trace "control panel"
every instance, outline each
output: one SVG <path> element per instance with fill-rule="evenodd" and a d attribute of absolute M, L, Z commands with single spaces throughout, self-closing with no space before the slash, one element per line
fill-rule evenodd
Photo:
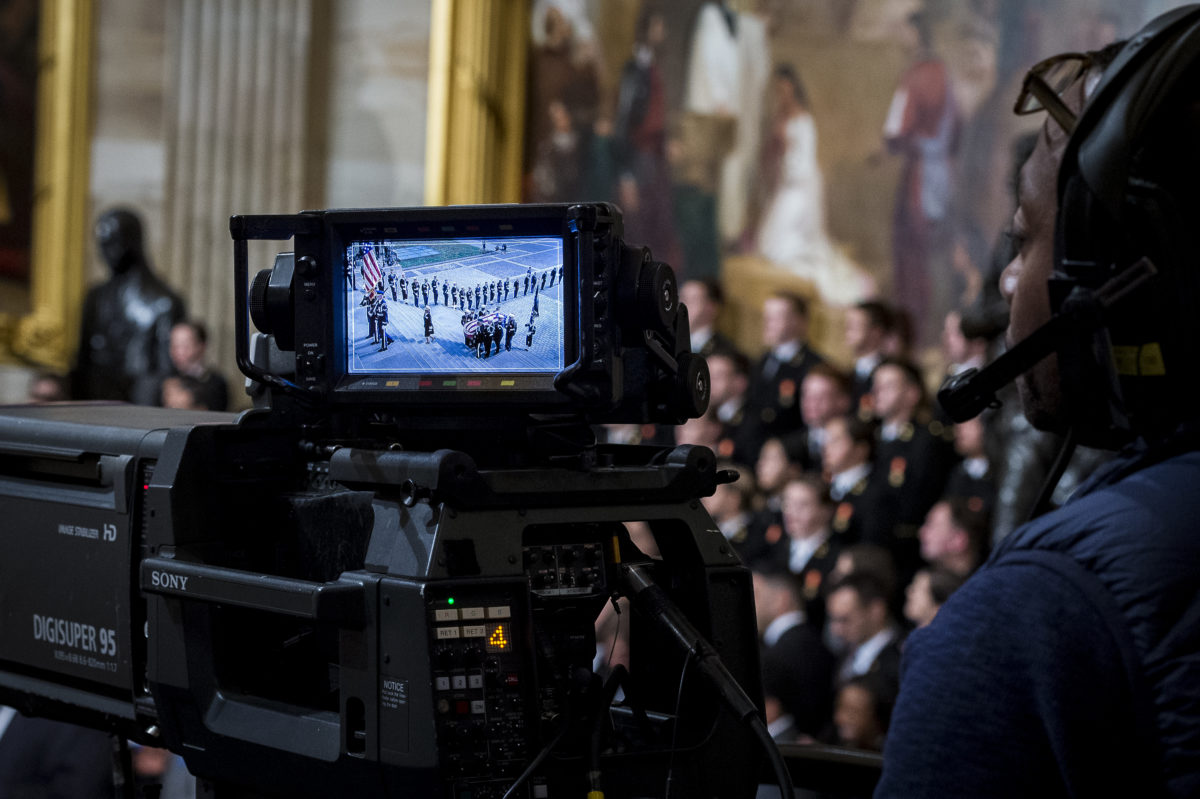
<path fill-rule="evenodd" d="M 510 784 L 532 755 L 527 746 L 537 737 L 528 733 L 534 726 L 532 693 L 535 687 L 524 587 L 489 588 L 475 584 L 456 590 L 439 587 L 426 594 L 432 659 L 433 698 L 441 765 L 444 776 L 459 786 L 455 795 L 480 799 L 492 796 L 495 786 Z"/>
<path fill-rule="evenodd" d="M 585 595 L 601 592 L 606 588 L 604 552 L 602 544 L 596 542 L 582 543 L 537 545 L 524 547 L 524 563 L 531 590 L 543 596 L 558 596 Z"/>

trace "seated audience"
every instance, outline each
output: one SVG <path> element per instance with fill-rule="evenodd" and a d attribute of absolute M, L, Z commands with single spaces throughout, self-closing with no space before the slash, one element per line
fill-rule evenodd
<path fill-rule="evenodd" d="M 848 379 L 841 372 L 827 364 L 818 364 L 811 368 L 801 384 L 801 414 L 805 428 L 790 435 L 796 442 L 793 447 L 797 455 L 799 465 L 803 471 L 821 471 L 825 437 L 824 427 L 831 419 L 848 414 L 851 404 Z"/>
<path fill-rule="evenodd" d="M 835 743 L 844 746 L 874 751 L 882 751 L 896 694 L 881 678 L 873 674 L 866 674 L 850 678 L 838 689 L 835 701 L 834 719 Z"/>
<path fill-rule="evenodd" d="M 970 509 L 966 499 L 959 497 L 950 497 L 940 501 L 933 506 L 919 532 L 921 556 L 927 563 L 947 569 L 965 578 L 983 562 L 986 552 L 988 533 L 986 517 Z"/>
<path fill-rule="evenodd" d="M 172 375 L 163 379 L 160 390 L 162 407 L 189 410 L 212 410 L 205 403 L 205 391 L 203 385 L 195 378 L 184 375 Z"/>
<path fill-rule="evenodd" d="M 883 475 L 875 466 L 874 452 L 876 437 L 873 423 L 863 421 L 854 416 L 841 416 L 830 420 L 825 427 L 824 471 L 829 481 L 831 498 L 837 503 L 832 524 L 833 530 L 845 544 L 868 542 L 892 549 L 892 534 L 896 521 L 896 499 L 882 479 Z"/>
<path fill-rule="evenodd" d="M 886 304 L 871 300 L 861 302 L 847 309 L 844 324 L 844 340 L 847 349 L 854 358 L 851 394 L 851 412 L 861 415 L 865 418 L 871 418 L 870 390 L 872 373 L 876 367 L 886 356 L 885 348 L 889 332 L 893 324 L 893 312 Z"/>
<path fill-rule="evenodd" d="M 762 656 L 766 720 L 776 741 L 789 742 L 814 739 L 826 727 L 830 719 L 834 660 L 817 633 L 805 620 L 803 587 L 795 576 L 781 569 L 754 570 L 753 581 L 757 623 L 763 645 Z"/>
<path fill-rule="evenodd" d="M 738 351 L 733 341 L 716 329 L 717 321 L 724 306 L 724 293 L 718 281 L 710 278 L 685 280 L 679 290 L 679 299 L 687 307 L 690 332 L 691 351 L 707 358 L 715 353 L 728 353 Z"/>
<path fill-rule="evenodd" d="M 749 360 L 739 352 L 720 350 L 706 357 L 710 375 L 710 393 L 709 412 L 715 414 L 722 426 L 716 455 L 743 463 L 754 463 L 762 443 L 761 429 L 756 416 L 748 409 L 749 369 Z"/>
<path fill-rule="evenodd" d="M 830 587 L 826 602 L 829 631 L 836 638 L 847 645 L 837 672 L 837 685 L 841 685 L 853 677 L 868 674 L 878 674 L 893 694 L 898 689 L 901 633 L 891 616 L 886 588 L 878 579 L 866 573 L 851 573 Z"/>
<path fill-rule="evenodd" d="M 825 486 L 817 475 L 807 474 L 789 480 L 782 490 L 782 518 L 785 537 L 775 551 L 777 565 L 798 577 L 810 623 L 818 630 L 823 628 L 825 617 L 823 592 L 828 576 L 834 568 L 840 547 L 830 527 L 833 507 Z"/>
<path fill-rule="evenodd" d="M 938 611 L 952 593 L 966 581 L 962 576 L 943 567 L 935 566 L 921 569 L 916 574 L 906 590 L 906 599 L 904 607 L 904 617 L 918 629 L 932 622 Z"/>
<path fill-rule="evenodd" d="M 995 504 L 996 492 L 996 471 L 988 453 L 985 424 L 982 415 L 954 425 L 954 448 L 962 460 L 953 467 L 949 475 L 945 491 L 946 495 L 961 496 L 967 499 L 969 508 L 990 518 Z"/>
<path fill-rule="evenodd" d="M 782 489 L 788 480 L 799 473 L 781 440 L 776 437 L 765 441 L 755 466 L 755 475 L 758 486 L 758 502 L 746 551 L 747 562 L 752 562 L 760 558 L 771 556 L 771 551 L 783 541 L 784 536 L 781 513 Z"/>
<path fill-rule="evenodd" d="M 872 575 L 883 587 L 891 605 L 894 618 L 901 618 L 904 603 L 903 586 L 899 584 L 893 557 L 890 550 L 882 545 L 871 543 L 858 543 L 841 549 L 834 567 L 827 580 L 828 585 L 836 584 L 845 576 L 852 573 L 864 573 Z"/>
<path fill-rule="evenodd" d="M 228 387 L 224 378 L 210 367 L 206 360 L 207 331 L 204 325 L 197 321 L 181 321 L 172 326 L 170 331 L 169 358 L 175 375 L 191 378 L 197 382 L 196 403 L 206 409 L 218 411 L 228 410 L 229 400 Z"/>
<path fill-rule="evenodd" d="M 876 369 L 873 377 L 872 392 L 875 413 L 880 423 L 879 440 L 875 456 L 875 465 L 885 477 L 889 491 L 896 504 L 896 522 L 892 532 L 891 544 L 900 575 L 912 576 L 920 564 L 916 533 L 929 509 L 943 493 L 949 472 L 956 458 L 952 448 L 952 430 L 931 417 L 925 405 L 925 391 L 920 373 L 911 362 L 886 359 Z"/>
<path fill-rule="evenodd" d="M 810 368 L 826 359 L 811 348 L 807 340 L 808 334 L 809 311 L 807 300 L 797 295 L 781 292 L 767 298 L 762 305 L 762 341 L 766 351 L 753 370 L 750 391 L 750 403 L 767 436 L 780 436 L 800 429 L 803 424 L 800 414 L 799 399 L 800 385 Z"/>

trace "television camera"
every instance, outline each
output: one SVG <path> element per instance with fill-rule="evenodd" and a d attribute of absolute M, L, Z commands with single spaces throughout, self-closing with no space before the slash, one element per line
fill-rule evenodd
<path fill-rule="evenodd" d="M 707 402 L 707 369 L 689 350 L 686 309 L 678 304 L 671 269 L 621 241 L 620 213 L 606 205 L 359 210 L 233 217 L 238 361 L 258 406 L 240 415 L 92 404 L 11 407 L 0 411 L 0 586 L 0 704 L 89 726 L 181 754 L 207 796 L 588 797 L 750 797 L 770 738 L 760 718 L 761 690 L 749 576 L 697 500 L 734 475 L 716 471 L 712 452 L 698 447 L 613 446 L 595 442 L 591 424 L 673 422 L 702 413 Z M 486 357 L 464 342 L 466 324 L 496 313 L 521 321 L 521 336 L 495 336 Z M 290 239 L 295 249 L 250 280 L 248 241 Z M 597 640 L 596 619 L 604 612 L 616 619 L 619 634 Z M 629 530 L 649 529 L 639 548 Z"/>

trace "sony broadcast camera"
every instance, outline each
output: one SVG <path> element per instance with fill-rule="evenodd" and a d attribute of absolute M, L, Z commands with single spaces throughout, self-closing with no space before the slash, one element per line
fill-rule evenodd
<path fill-rule="evenodd" d="M 605 446 L 590 433 L 599 422 L 678 422 L 705 410 L 708 372 L 689 348 L 687 321 L 670 268 L 622 241 L 619 213 L 606 204 L 329 211 L 233 218 L 239 364 L 260 407 L 237 415 L 87 403 L 0 409 L 0 704 L 101 729 L 180 753 L 208 796 L 527 798 L 573 796 L 752 797 L 766 741 L 750 578 L 698 500 L 728 478 L 705 447 Z M 248 241 L 293 239 L 293 250 L 250 280 Z"/>

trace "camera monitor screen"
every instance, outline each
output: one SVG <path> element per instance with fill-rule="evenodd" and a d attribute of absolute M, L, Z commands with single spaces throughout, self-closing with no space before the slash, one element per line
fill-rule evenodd
<path fill-rule="evenodd" d="M 344 253 L 343 285 L 346 388 L 524 389 L 544 385 L 565 367 L 564 302 L 564 241 L 557 236 L 510 236 L 498 238 L 393 239 L 347 242 Z M 424 386 L 422 378 L 436 379 L 437 385 Z"/>

